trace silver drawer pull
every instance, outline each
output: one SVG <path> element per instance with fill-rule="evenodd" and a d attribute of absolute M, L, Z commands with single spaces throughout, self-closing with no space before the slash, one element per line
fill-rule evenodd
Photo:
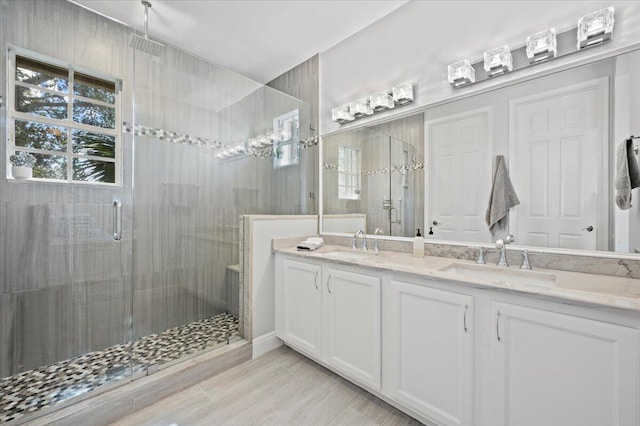
<path fill-rule="evenodd" d="M 318 272 L 316 270 L 314 278 L 314 284 L 317 291 L 319 289 L 317 280 L 318 276 Z"/>
<path fill-rule="evenodd" d="M 331 275 L 330 274 L 327 280 L 327 287 L 328 291 L 331 295 L 332 292 L 331 289 L 329 285 L 331 279 Z"/>
<path fill-rule="evenodd" d="M 500 315 L 500 311 L 498 311 L 497 314 L 496 325 L 496 329 L 497 341 L 500 342 L 501 342 L 500 331 L 499 327 L 501 314 Z"/>

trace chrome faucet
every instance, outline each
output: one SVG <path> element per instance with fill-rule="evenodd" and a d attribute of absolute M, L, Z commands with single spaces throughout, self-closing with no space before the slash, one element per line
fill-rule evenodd
<path fill-rule="evenodd" d="M 374 246 L 373 250 L 375 253 L 379 253 L 378 240 L 378 238 L 377 237 L 374 241 Z M 376 235 L 383 234 L 383 230 L 380 228 L 376 228 L 374 232 L 374 236 Z M 366 242 L 366 239 L 365 240 Z"/>
<path fill-rule="evenodd" d="M 524 269 L 531 270 L 532 268 L 529 261 L 528 252 L 529 251 L 525 250 L 523 252 L 522 259 L 522 263 L 520 267 L 522 269 Z"/>
<path fill-rule="evenodd" d="M 353 239 L 352 245 L 352 249 L 357 249 L 357 241 L 356 241 L 358 237 L 362 236 L 363 238 L 362 250 L 366 251 L 368 250 L 367 243 L 366 233 L 362 230 L 359 230 L 354 234 Z"/>
<path fill-rule="evenodd" d="M 516 241 L 513 235 L 509 234 L 503 239 L 498 239 L 495 244 L 495 248 L 499 250 L 499 256 L 497 264 L 498 267 L 508 267 L 509 265 L 507 259 L 507 255 L 506 246 Z"/>

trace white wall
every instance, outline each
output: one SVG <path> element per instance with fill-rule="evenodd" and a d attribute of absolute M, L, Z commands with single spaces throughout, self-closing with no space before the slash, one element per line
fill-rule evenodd
<path fill-rule="evenodd" d="M 271 249 L 272 239 L 287 238 L 301 236 L 318 235 L 318 216 L 246 216 L 244 220 L 249 220 L 249 235 L 245 237 L 245 241 L 249 240 L 250 271 L 252 294 L 252 339 L 254 343 L 254 357 L 259 355 L 263 348 L 267 348 L 277 340 L 275 336 L 275 257 Z"/>
<path fill-rule="evenodd" d="M 324 134 L 381 120 L 376 116 L 341 126 L 331 120 L 331 109 L 406 81 L 412 81 L 416 86 L 414 104 L 382 115 L 385 119 L 422 108 L 426 105 L 484 90 L 491 87 L 570 64 L 600 57 L 640 41 L 640 1 L 519 1 L 412 1 L 332 48 L 322 53 L 320 59 L 320 131 Z M 455 61 L 466 58 L 473 62 L 480 60 L 484 51 L 505 44 L 513 49 L 523 46 L 528 35 L 554 26 L 560 32 L 576 27 L 579 17 L 610 5 L 615 6 L 615 26 L 613 40 L 605 46 L 591 49 L 476 85 L 454 91 L 447 82 L 447 66 Z"/>

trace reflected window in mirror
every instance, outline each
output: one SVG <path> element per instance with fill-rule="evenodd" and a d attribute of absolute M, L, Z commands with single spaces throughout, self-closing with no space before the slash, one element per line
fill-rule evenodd
<path fill-rule="evenodd" d="M 359 149 L 340 145 L 338 148 L 338 195 L 340 199 L 356 200 L 360 200 L 361 177 L 361 154 Z"/>

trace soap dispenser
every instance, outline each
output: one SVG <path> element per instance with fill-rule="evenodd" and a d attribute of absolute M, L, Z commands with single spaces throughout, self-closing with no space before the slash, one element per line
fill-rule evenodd
<path fill-rule="evenodd" d="M 417 232 L 417 233 L 414 239 L 413 248 L 413 253 L 415 257 L 423 257 L 424 255 L 424 239 L 421 234 L 419 229 L 418 227 Z"/>

